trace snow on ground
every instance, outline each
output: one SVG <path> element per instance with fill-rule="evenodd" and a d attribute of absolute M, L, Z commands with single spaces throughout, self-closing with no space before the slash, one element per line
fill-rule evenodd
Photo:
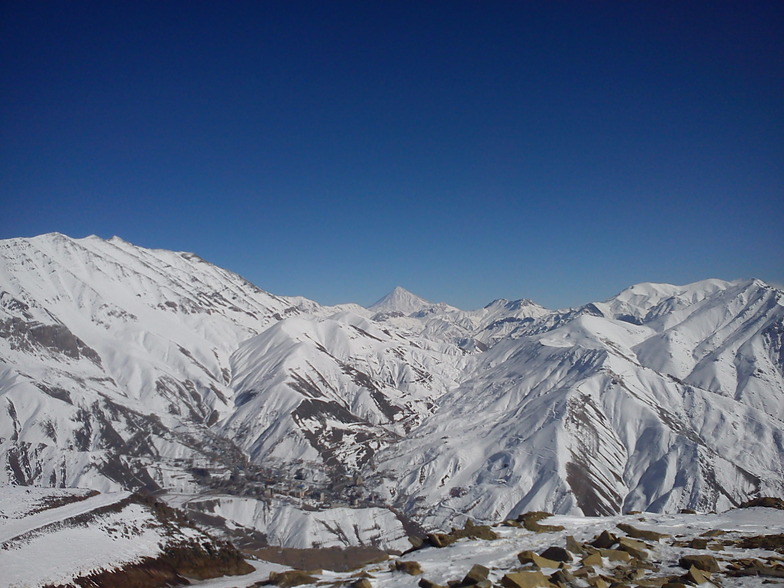
<path fill-rule="evenodd" d="M 119 513 L 110 513 L 85 526 L 65 527 L 49 533 L 40 534 L 16 545 L 10 549 L 0 551 L 0 567 L 3 571 L 3 577 L 0 581 L 0 586 L 25 587 L 65 583 L 92 570 L 109 569 L 147 557 L 155 557 L 160 551 L 161 536 L 157 529 L 146 526 L 149 513 L 140 505 L 129 505 Z"/>
<path fill-rule="evenodd" d="M 282 500 L 263 501 L 246 497 L 224 496 L 214 495 L 190 501 L 188 507 L 222 517 L 230 522 L 265 533 L 271 545 L 293 548 L 364 546 L 376 546 L 384 550 L 405 551 L 411 547 L 402 524 L 392 512 L 387 509 L 374 507 L 360 508 L 339 507 L 320 510 L 307 510 Z"/>
<path fill-rule="evenodd" d="M 360 572 L 368 573 L 373 588 L 410 588 L 423 578 L 444 586 L 450 580 L 461 580 L 474 564 L 481 564 L 491 569 L 489 579 L 498 584 L 504 574 L 520 566 L 517 556 L 521 551 L 530 550 L 540 553 L 550 546 L 564 546 L 568 534 L 580 542 L 591 541 L 604 530 L 623 536 L 616 523 L 627 523 L 635 527 L 669 534 L 674 537 L 655 542 L 647 541 L 652 547 L 649 560 L 657 563 L 657 576 L 680 575 L 686 572 L 676 564 L 683 554 L 705 553 L 699 550 L 672 546 L 673 541 L 695 538 L 708 531 L 721 530 L 728 532 L 722 536 L 726 548 L 719 552 L 710 552 L 720 561 L 743 557 L 767 558 L 780 556 L 773 552 L 761 550 L 744 550 L 726 545 L 730 541 L 745 536 L 777 534 L 784 532 L 784 511 L 765 508 L 735 510 L 718 514 L 682 515 L 667 515 L 648 513 L 610 517 L 553 516 L 543 521 L 548 525 L 563 525 L 567 530 L 557 532 L 535 533 L 514 527 L 497 527 L 493 530 L 500 535 L 499 539 L 490 541 L 463 539 L 445 548 L 426 548 L 400 556 L 400 560 L 418 562 L 423 570 L 421 577 L 390 570 L 392 562 L 372 564 L 362 569 L 347 573 L 325 572 L 315 575 L 320 582 L 341 583 L 357 577 Z M 252 562 L 258 572 L 247 576 L 208 581 L 197 585 L 211 588 L 248 587 L 271 573 L 285 568 L 264 562 Z M 773 578 L 751 577 L 723 577 L 723 586 L 767 586 Z M 543 573 L 549 576 L 556 569 L 543 568 Z M 605 560 L 607 568 L 613 565 Z"/>
<path fill-rule="evenodd" d="M 2 519 L 18 519 L 49 508 L 53 505 L 82 500 L 91 494 L 91 490 L 76 488 L 61 489 L 41 488 L 37 487 L 0 485 L 0 529 L 4 524 Z"/>

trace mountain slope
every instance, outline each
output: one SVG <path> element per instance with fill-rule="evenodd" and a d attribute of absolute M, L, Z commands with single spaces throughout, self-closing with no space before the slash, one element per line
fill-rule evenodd
<path fill-rule="evenodd" d="M 76 240 L 55 233 L 27 240 L 0 241 L 0 377 L 4 383 L 0 396 L 0 430 L 4 431 L 0 463 L 12 482 L 58 485 L 86 485 L 106 489 L 171 484 L 153 472 L 162 459 L 174 459 L 211 450 L 207 427 L 234 408 L 229 357 L 240 343 L 286 315 L 298 313 L 286 300 L 261 291 L 238 276 L 212 266 L 192 254 L 146 250 L 116 239 L 106 241 L 93 237 Z M 187 434 L 195 429 L 203 447 L 195 449 Z"/>
<path fill-rule="evenodd" d="M 162 489 L 182 504 L 209 490 L 265 502 L 286 500 L 287 508 L 389 507 L 432 528 L 470 517 L 493 522 L 533 508 L 572 514 L 612 514 L 627 510 L 723 509 L 760 493 L 784 496 L 784 293 L 757 280 L 731 282 L 708 280 L 687 285 L 636 284 L 608 300 L 554 312 L 527 300 L 498 300 L 471 312 L 429 302 L 399 288 L 368 310 L 353 305 L 325 308 L 310 300 L 275 296 L 191 254 L 140 248 L 118 239 L 75 239 L 55 234 L 0 242 L 0 473 L 6 482 L 55 486 L 84 486 L 101 490 Z"/>
<path fill-rule="evenodd" d="M 784 368 L 770 343 L 784 321 L 784 294 L 757 281 L 719 284 L 712 281 L 691 286 L 692 296 L 674 299 L 675 286 L 660 302 L 643 295 L 642 304 L 630 305 L 626 295 L 559 321 L 543 316 L 544 329 L 533 320 L 528 334 L 502 340 L 481 356 L 473 376 L 439 400 L 439 408 L 407 439 L 379 454 L 376 466 L 398 482 L 379 481 L 401 509 L 438 527 L 465 516 L 491 521 L 534 509 L 594 515 L 641 509 L 670 512 L 682 508 L 721 509 L 757 493 L 778 495 L 784 494 L 784 480 L 781 408 L 784 397 Z M 682 379 L 668 372 L 676 358 Z M 612 318 L 612 309 L 623 310 L 624 320 Z M 628 322 L 632 311 L 642 320 Z M 666 314 L 660 310 L 664 303 L 672 308 Z"/>

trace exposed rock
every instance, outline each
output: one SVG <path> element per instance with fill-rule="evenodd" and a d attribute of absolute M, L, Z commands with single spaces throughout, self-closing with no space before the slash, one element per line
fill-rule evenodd
<path fill-rule="evenodd" d="M 553 525 L 542 525 L 537 522 L 541 520 L 553 516 L 551 513 L 540 511 L 531 511 L 518 516 L 517 521 L 521 523 L 527 530 L 538 533 L 553 532 L 561 531 L 565 529 L 563 526 Z"/>
<path fill-rule="evenodd" d="M 743 558 L 729 563 L 726 573 L 730 577 L 756 576 L 780 578 L 784 578 L 784 564 L 780 563 L 775 563 L 772 565 L 765 564 L 759 560 L 751 558 Z"/>
<path fill-rule="evenodd" d="M 359 578 L 347 585 L 351 588 L 372 588 L 372 583 L 366 578 Z"/>
<path fill-rule="evenodd" d="M 315 576 L 311 574 L 316 572 L 312 572 L 297 570 L 288 570 L 281 572 L 271 572 L 269 576 L 268 584 L 273 584 L 282 588 L 290 588 L 296 586 L 310 584 L 315 584 L 318 580 Z"/>
<path fill-rule="evenodd" d="M 520 552 L 517 557 L 521 564 L 532 564 L 539 568 L 559 568 L 560 562 L 543 557 L 532 551 L 526 550 L 527 551 Z"/>
<path fill-rule="evenodd" d="M 419 580 L 418 585 L 421 588 L 446 588 L 446 587 L 431 581 L 424 578 L 423 578 Z"/>
<path fill-rule="evenodd" d="M 746 549 L 765 549 L 771 551 L 775 551 L 780 553 L 784 553 L 784 534 L 776 534 L 774 535 L 767 535 L 748 537 L 741 540 L 735 544 L 739 547 Z"/>
<path fill-rule="evenodd" d="M 575 540 L 573 536 L 570 535 L 566 537 L 566 548 L 572 553 L 578 555 L 584 555 L 586 552 L 585 548 L 582 544 Z"/>
<path fill-rule="evenodd" d="M 502 578 L 500 584 L 506 588 L 537 588 L 535 587 L 549 588 L 551 585 L 547 578 L 539 571 L 524 571 L 520 572 L 513 572 L 505 574 Z"/>
<path fill-rule="evenodd" d="M 549 580 L 551 583 L 563 586 L 571 586 L 578 580 L 569 570 L 562 568 L 553 573 L 549 578 Z"/>
<path fill-rule="evenodd" d="M 558 562 L 570 562 L 574 560 L 570 552 L 563 548 L 555 546 L 551 546 L 541 553 L 541 557 Z"/>
<path fill-rule="evenodd" d="M 462 586 L 476 585 L 488 578 L 489 570 L 487 567 L 479 564 L 474 564 L 462 581 Z"/>
<path fill-rule="evenodd" d="M 618 550 L 626 552 L 637 559 L 644 560 L 648 558 L 648 550 L 651 547 L 640 541 L 626 537 L 621 537 L 619 540 Z"/>
<path fill-rule="evenodd" d="M 623 531 L 629 536 L 633 538 L 657 542 L 662 539 L 669 538 L 670 535 L 653 531 L 644 530 L 638 529 L 630 525 L 623 523 L 618 523 L 616 526 Z"/>
<path fill-rule="evenodd" d="M 685 555 L 680 558 L 678 564 L 681 567 L 688 569 L 693 566 L 701 570 L 711 572 L 719 572 L 720 568 L 716 559 L 711 555 Z"/>
<path fill-rule="evenodd" d="M 603 562 L 601 554 L 599 552 L 595 552 L 587 556 L 582 559 L 581 564 L 585 567 L 591 566 L 592 567 L 603 567 Z"/>
<path fill-rule="evenodd" d="M 691 566 L 688 571 L 684 578 L 687 582 L 697 584 L 697 585 L 702 584 L 706 582 L 710 582 L 711 577 L 710 573 L 708 573 L 694 566 Z"/>
<path fill-rule="evenodd" d="M 708 538 L 694 538 L 687 542 L 686 541 L 686 546 L 690 548 L 695 549 L 702 550 L 707 549 L 709 542 Z"/>
<path fill-rule="evenodd" d="M 421 575 L 423 571 L 420 564 L 415 561 L 408 561 L 396 560 L 392 566 L 395 571 L 399 571 L 413 576 L 416 575 Z"/>
<path fill-rule="evenodd" d="M 610 584 L 607 580 L 599 576 L 590 577 L 586 578 L 586 582 L 591 586 L 595 588 L 609 588 Z"/>
<path fill-rule="evenodd" d="M 761 497 L 745 502 L 739 506 L 741 508 L 764 507 L 779 509 L 780 510 L 784 510 L 784 499 L 773 497 Z"/>
<path fill-rule="evenodd" d="M 606 549 L 611 547 L 618 542 L 618 538 L 613 534 L 605 530 L 596 537 L 590 544 L 591 545 L 598 548 L 602 548 Z"/>
<path fill-rule="evenodd" d="M 474 525 L 471 521 L 467 521 L 465 525 L 464 529 L 452 529 L 450 533 L 429 533 L 426 538 L 426 542 L 432 546 L 440 548 L 450 545 L 460 539 L 464 538 L 488 540 L 495 540 L 499 536 L 489 526 L 483 525 Z"/>
<path fill-rule="evenodd" d="M 599 553 L 601 557 L 606 558 L 611 562 L 623 562 L 625 563 L 630 561 L 632 556 L 628 552 L 624 551 L 608 549 L 599 549 Z"/>

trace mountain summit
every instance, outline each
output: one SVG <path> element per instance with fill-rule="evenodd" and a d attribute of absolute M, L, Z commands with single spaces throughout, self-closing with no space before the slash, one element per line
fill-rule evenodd
<path fill-rule="evenodd" d="M 407 315 L 412 314 L 433 306 L 434 304 L 422 298 L 397 285 L 392 291 L 367 308 L 376 313 L 387 313 L 398 312 Z"/>

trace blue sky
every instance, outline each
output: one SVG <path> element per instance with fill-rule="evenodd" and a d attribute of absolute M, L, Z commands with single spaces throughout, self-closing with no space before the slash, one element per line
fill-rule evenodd
<path fill-rule="evenodd" d="M 603 299 L 638 281 L 689 282 L 705 278 L 758 278 L 784 284 L 784 2 L 565 2 L 299 2 L 275 2 L 3 2 L 0 6 L 0 239 L 58 231 L 74 237 L 118 235 L 138 245 L 195 252 L 277 294 L 303 295 L 326 304 L 350 301 L 368 305 L 399 284 L 433 301 L 475 309 L 497 298 L 531 298 L 548 307 L 562 307 Z"/>

